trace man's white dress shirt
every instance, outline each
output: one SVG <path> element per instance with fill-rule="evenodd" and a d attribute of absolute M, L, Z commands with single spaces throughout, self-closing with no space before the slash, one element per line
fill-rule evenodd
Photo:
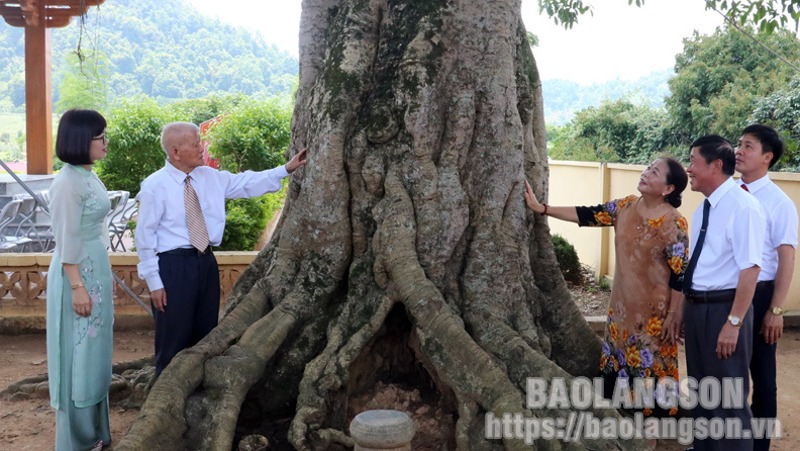
<path fill-rule="evenodd" d="M 149 176 L 142 182 L 141 189 L 137 197 L 140 203 L 135 237 L 135 242 L 140 262 L 137 266 L 139 277 L 147 282 L 150 292 L 163 288 L 158 265 L 158 253 L 180 248 L 191 248 L 184 204 L 184 184 L 187 174 L 176 168 L 168 160 L 164 167 Z M 281 180 L 289 174 L 284 166 L 258 172 L 251 171 L 235 174 L 225 171 L 221 171 L 205 166 L 200 166 L 191 171 L 188 175 L 192 177 L 192 185 L 197 193 L 207 228 L 211 246 L 218 246 L 222 240 L 225 224 L 225 199 L 231 199 L 259 196 L 282 189 Z"/>

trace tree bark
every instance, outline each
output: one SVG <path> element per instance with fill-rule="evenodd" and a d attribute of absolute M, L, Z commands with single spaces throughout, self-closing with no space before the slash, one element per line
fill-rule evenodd
<path fill-rule="evenodd" d="M 138 419 L 117 449 L 124 450 L 179 449 L 231 450 L 243 436 L 278 429 L 292 447 L 303 450 L 338 449 L 354 445 L 347 434 L 353 399 L 388 381 L 435 388 L 434 403 L 455 419 L 445 443 L 451 449 L 530 449 L 521 439 L 488 440 L 484 438 L 484 414 L 520 413 L 528 417 L 566 416 L 569 410 L 527 410 L 525 403 L 526 377 L 594 376 L 599 365 L 600 343 L 570 298 L 555 258 L 546 221 L 524 208 L 524 179 L 530 180 L 539 198 L 547 198 L 548 167 L 540 80 L 521 19 L 519 1 L 457 0 L 304 0 L 300 31 L 300 79 L 292 125 L 293 149 L 308 145 L 309 163 L 293 174 L 281 221 L 270 243 L 238 281 L 220 325 L 198 345 L 178 355 L 155 383 Z M 639 449 L 641 442 L 603 441 L 563 442 L 539 440 L 536 449 Z M 597 416 L 615 416 L 617 411 L 597 411 Z"/>

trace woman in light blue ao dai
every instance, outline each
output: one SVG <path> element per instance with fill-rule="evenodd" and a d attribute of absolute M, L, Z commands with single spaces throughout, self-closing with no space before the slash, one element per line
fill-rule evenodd
<path fill-rule="evenodd" d="M 108 407 L 108 393 L 112 372 L 113 324 L 113 284 L 111 268 L 107 252 L 108 234 L 105 219 L 111 207 L 106 188 L 91 168 L 93 163 L 106 157 L 108 140 L 105 136 L 106 120 L 98 112 L 91 110 L 69 110 L 61 118 L 57 132 L 56 155 L 66 164 L 55 177 L 50 189 L 52 226 L 56 244 L 48 272 L 47 289 L 47 346 L 49 385 L 51 404 L 56 410 L 55 451 L 72 451 L 99 450 L 111 443 Z"/>

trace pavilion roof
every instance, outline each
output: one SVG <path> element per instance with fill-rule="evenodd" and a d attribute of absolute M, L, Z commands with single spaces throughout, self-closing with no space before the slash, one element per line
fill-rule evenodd
<path fill-rule="evenodd" d="M 0 0 L 0 14 L 8 25 L 19 27 L 44 25 L 48 28 L 64 27 L 69 24 L 72 17 L 83 15 L 89 7 L 102 4 L 105 0 Z"/>

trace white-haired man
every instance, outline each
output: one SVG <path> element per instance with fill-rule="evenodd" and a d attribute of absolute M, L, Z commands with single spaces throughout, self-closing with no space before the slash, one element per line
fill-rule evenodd
<path fill-rule="evenodd" d="M 260 196 L 281 189 L 281 179 L 305 164 L 305 149 L 300 150 L 286 165 L 260 172 L 247 171 L 237 174 L 217 170 L 204 165 L 199 128 L 193 123 L 176 122 L 165 125 L 161 137 L 161 145 L 167 156 L 166 166 L 147 177 L 142 183 L 138 197 L 140 204 L 135 239 L 139 259 L 138 274 L 148 285 L 156 326 L 155 349 L 157 375 L 161 372 L 178 352 L 197 343 L 217 325 L 219 310 L 220 286 L 217 263 L 211 248 L 221 243 L 225 224 L 225 199 Z"/>

